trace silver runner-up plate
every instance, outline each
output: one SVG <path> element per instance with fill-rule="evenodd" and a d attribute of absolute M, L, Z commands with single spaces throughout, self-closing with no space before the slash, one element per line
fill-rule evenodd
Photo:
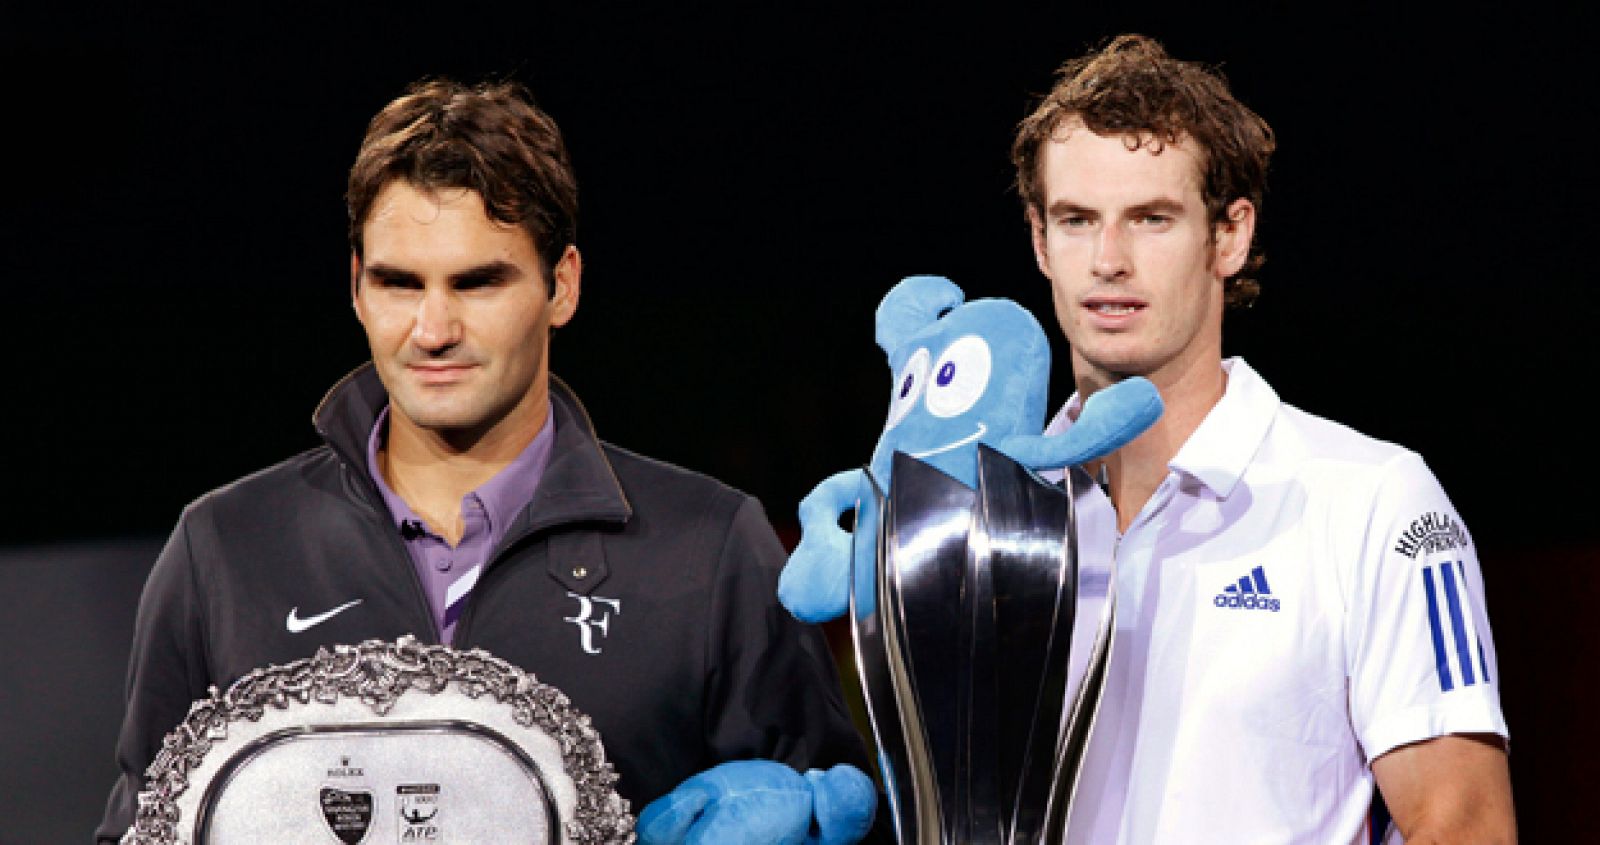
<path fill-rule="evenodd" d="M 538 843 L 542 845 L 592 845 L 635 842 L 634 819 L 614 787 L 617 777 L 595 729 L 561 691 L 485 651 L 422 644 L 409 635 L 391 643 L 378 640 L 321 649 L 311 658 L 251 671 L 220 694 L 214 687 L 167 737 L 147 773 L 134 824 L 122 841 L 139 845 L 263 843 L 308 843 L 382 845 L 417 843 Z"/>

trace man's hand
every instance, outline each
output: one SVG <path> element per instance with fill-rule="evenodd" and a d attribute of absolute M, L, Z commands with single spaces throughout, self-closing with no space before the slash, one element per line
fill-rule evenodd
<path fill-rule="evenodd" d="M 750 843 L 754 845 L 849 845 L 860 840 L 870 828 L 877 802 L 875 785 L 864 773 L 845 764 L 827 771 L 813 770 L 802 776 L 784 764 L 763 760 L 726 762 L 692 777 L 645 808 L 638 820 L 637 831 L 641 845 L 700 845 L 704 843 Z"/>
<path fill-rule="evenodd" d="M 1516 831 L 1506 755 L 1501 737 L 1488 734 L 1442 736 L 1393 749 L 1373 761 L 1372 768 L 1378 786 L 1394 820 L 1408 845 L 1515 843 Z"/>

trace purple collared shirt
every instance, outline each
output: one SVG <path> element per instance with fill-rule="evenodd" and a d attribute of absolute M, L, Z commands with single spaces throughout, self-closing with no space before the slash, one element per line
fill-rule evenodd
<path fill-rule="evenodd" d="M 539 433 L 511 463 L 488 481 L 462 498 L 461 509 L 465 530 L 459 543 L 454 547 L 426 526 L 425 521 L 388 485 L 379 468 L 378 451 L 385 438 L 390 409 L 386 406 L 373 426 L 368 445 L 368 469 L 409 552 L 425 592 L 443 643 L 449 644 L 468 597 L 481 572 L 500 543 L 513 520 L 532 499 L 548 463 L 554 438 L 554 413 L 549 414 Z"/>

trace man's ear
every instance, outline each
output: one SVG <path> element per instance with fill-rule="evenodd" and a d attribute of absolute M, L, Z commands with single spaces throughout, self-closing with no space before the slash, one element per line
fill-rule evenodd
<path fill-rule="evenodd" d="M 361 260 L 353 250 L 350 259 L 350 292 L 353 308 L 360 322 L 362 318 L 359 297 L 359 287 L 361 271 Z"/>
<path fill-rule="evenodd" d="M 551 282 L 554 288 L 550 303 L 550 327 L 558 327 L 566 325 L 575 314 L 581 293 L 582 258 L 576 246 L 569 244 L 565 248 L 559 260 L 554 265 Z"/>
<path fill-rule="evenodd" d="M 1030 205 L 1026 210 L 1026 214 L 1030 237 L 1036 261 L 1036 265 L 1042 274 L 1049 278 L 1044 226 L 1037 208 Z"/>
<path fill-rule="evenodd" d="M 1256 209 L 1251 201 L 1242 197 L 1233 201 L 1227 208 L 1225 219 L 1215 227 L 1215 273 L 1220 278 L 1228 278 L 1239 272 L 1244 266 L 1249 255 L 1256 221 Z"/>

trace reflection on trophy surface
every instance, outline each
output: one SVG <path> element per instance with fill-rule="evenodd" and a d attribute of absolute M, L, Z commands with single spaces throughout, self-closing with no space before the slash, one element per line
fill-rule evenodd
<path fill-rule="evenodd" d="M 894 454 L 892 491 L 886 496 L 874 478 L 871 495 L 859 503 L 852 562 L 851 617 L 858 664 L 897 835 L 901 843 L 1027 843 L 1060 841 L 1086 736 L 1098 702 L 1112 612 L 1109 571 L 1081 571 L 1075 554 L 1072 497 L 993 449 L 979 445 L 976 490 L 903 453 Z"/>
<path fill-rule="evenodd" d="M 628 805 L 612 788 L 616 778 L 595 730 L 562 693 L 481 650 L 461 651 L 404 638 L 392 644 L 378 641 L 320 650 L 314 658 L 257 670 L 193 706 L 187 718 L 168 737 L 148 773 L 135 825 L 123 839 L 131 843 L 390 842 L 504 843 L 626 843 L 635 840 Z"/>

